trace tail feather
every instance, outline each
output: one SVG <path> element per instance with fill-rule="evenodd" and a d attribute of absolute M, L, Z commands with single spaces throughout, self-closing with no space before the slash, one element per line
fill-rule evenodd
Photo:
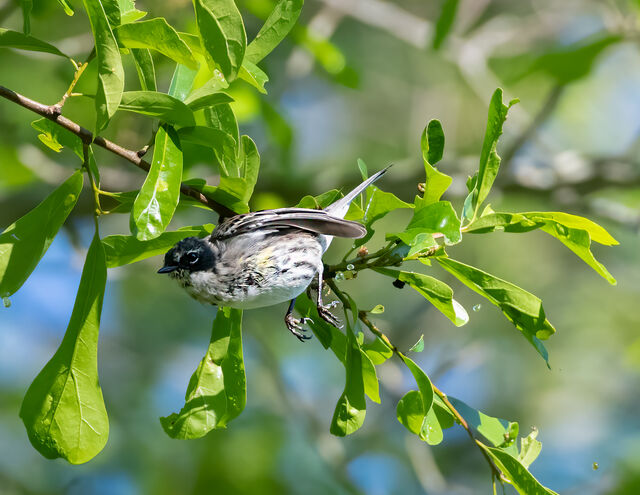
<path fill-rule="evenodd" d="M 378 180 L 381 176 L 385 174 L 392 165 L 389 165 L 363 182 L 342 198 L 325 208 L 325 211 L 332 216 L 340 218 L 344 218 L 349 208 L 350 203 L 371 184 Z"/>

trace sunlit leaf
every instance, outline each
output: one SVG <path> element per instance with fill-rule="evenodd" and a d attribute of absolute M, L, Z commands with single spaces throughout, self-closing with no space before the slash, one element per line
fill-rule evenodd
<path fill-rule="evenodd" d="M 33 271 L 49 247 L 58 231 L 77 202 L 83 183 L 83 176 L 81 171 L 77 171 L 36 207 L 4 230 L 0 237 L 0 297 L 7 297 L 15 293 L 23 284 Z"/>
<path fill-rule="evenodd" d="M 362 348 L 369 357 L 374 365 L 378 365 L 381 364 L 393 356 L 393 351 L 377 336 L 372 342 L 363 344 Z"/>
<path fill-rule="evenodd" d="M 246 48 L 246 35 L 242 18 L 233 0 L 193 0 L 198 29 L 207 60 L 212 70 L 218 67 L 230 83 L 235 79 L 241 66 Z"/>
<path fill-rule="evenodd" d="M 114 33 L 120 45 L 129 48 L 141 48 L 154 50 L 172 59 L 176 62 L 187 66 L 192 69 L 197 69 L 198 65 L 191 51 L 187 45 L 179 36 L 175 29 L 166 22 L 165 18 L 156 18 L 147 20 L 124 24 L 115 29 Z"/>
<path fill-rule="evenodd" d="M 460 242 L 462 237 L 460 232 L 461 224 L 460 220 L 457 215 L 450 202 L 446 201 L 440 201 L 430 204 L 422 204 L 416 207 L 412 218 L 403 233 L 391 234 L 386 235 L 388 238 L 395 237 L 399 238 L 408 245 L 412 246 L 416 245 L 415 240 L 416 236 L 423 234 L 443 233 L 444 237 L 445 243 L 451 245 Z M 423 237 L 424 241 L 428 242 L 428 238 Z"/>
<path fill-rule="evenodd" d="M 425 185 L 425 189 L 421 205 L 430 204 L 439 201 L 442 195 L 448 188 L 451 184 L 452 178 L 436 169 L 434 165 L 442 159 L 445 139 L 441 124 L 438 120 L 431 120 L 423 131 L 421 138 L 421 146 L 426 176 Z"/>
<path fill-rule="evenodd" d="M 6 29 L 0 27 L 0 47 L 15 48 L 24 50 L 40 52 L 52 54 L 67 58 L 69 57 L 52 45 L 26 34 Z"/>
<path fill-rule="evenodd" d="M 585 218 L 561 212 L 524 212 L 515 214 L 507 213 L 491 213 L 484 215 L 472 223 L 467 231 L 471 233 L 484 233 L 500 228 L 507 232 L 519 233 L 539 229 L 557 238 L 611 284 L 615 284 L 616 280 L 601 263 L 596 260 L 590 249 L 592 240 L 607 246 L 619 244 L 602 226 Z"/>
<path fill-rule="evenodd" d="M 153 157 L 150 169 L 143 185 L 134 203 L 131 218 L 131 227 L 138 240 L 149 240 L 159 236 L 167 227 L 178 204 L 182 174 L 183 157 L 179 139 L 174 129 L 163 124 L 158 130 L 155 137 Z"/>
<path fill-rule="evenodd" d="M 487 197 L 489 193 L 499 169 L 501 159 L 497 153 L 498 138 L 502 133 L 503 129 L 503 125 L 507 117 L 507 113 L 511 106 L 518 102 L 518 100 L 511 100 L 507 106 L 502 101 L 503 90 L 499 88 L 493 94 L 489 107 L 487 125 L 480 157 L 480 162 L 478 174 L 473 188 L 466 199 L 463 213 L 463 217 L 469 220 L 475 218 L 480 207 Z"/>
<path fill-rule="evenodd" d="M 541 452 L 542 444 L 537 440 L 538 430 L 534 428 L 529 435 L 520 439 L 520 451 L 518 456 L 518 460 L 527 470 L 533 461 L 534 462 L 540 453 Z"/>
<path fill-rule="evenodd" d="M 223 427 L 243 411 L 246 401 L 246 382 L 242 349 L 241 325 L 242 321 L 242 310 L 219 307 L 213 326 L 210 342 L 207 352 L 190 380 L 185 397 L 185 404 L 179 413 L 160 418 L 162 426 L 167 434 L 172 438 L 185 439 L 200 438 L 213 429 Z"/>
<path fill-rule="evenodd" d="M 507 482 L 513 485 L 520 495 L 558 495 L 557 493 L 539 483 L 533 476 L 518 460 L 508 453 L 498 448 L 490 447 L 480 444 L 480 445 L 492 459 L 503 474 Z"/>
<path fill-rule="evenodd" d="M 100 0 L 82 0 L 90 21 L 95 41 L 96 56 L 98 67 L 98 86 L 95 101 L 96 115 L 97 113 L 96 126 L 97 130 L 103 129 L 118 109 L 124 87 L 124 73 L 119 48 L 108 21 L 104 9 Z"/>
<path fill-rule="evenodd" d="M 185 227 L 173 232 L 164 232 L 157 237 L 153 239 L 145 241 L 138 240 L 135 236 L 119 235 L 113 235 L 103 238 L 102 241 L 106 257 L 106 264 L 108 268 L 112 268 L 132 263 L 154 256 L 164 254 L 178 242 L 187 237 L 195 236 L 202 237 L 211 233 L 212 225 L 205 225 L 203 226 Z"/>
<path fill-rule="evenodd" d="M 164 93 L 151 91 L 131 91 L 122 93 L 122 98 L 119 110 L 124 110 L 154 117 L 171 124 L 182 126 L 193 126 L 195 122 L 192 110 L 188 106 L 178 99 Z"/>
<path fill-rule="evenodd" d="M 411 352 L 422 352 L 424 349 L 424 334 L 422 334 L 419 339 L 409 350 Z"/>
<path fill-rule="evenodd" d="M 229 95 L 220 91 L 219 93 L 215 93 L 206 95 L 195 99 L 189 98 L 189 102 L 188 105 L 191 110 L 195 112 L 195 111 L 217 105 L 230 103 L 235 100 Z"/>
<path fill-rule="evenodd" d="M 124 24 L 134 22 L 144 17 L 147 13 L 136 9 L 134 0 L 119 0 L 118 3 L 119 3 L 121 18 L 121 24 Z"/>
<path fill-rule="evenodd" d="M 517 422 L 512 422 L 489 416 L 484 413 L 469 406 L 462 401 L 449 396 L 448 398 L 451 403 L 460 414 L 474 430 L 484 436 L 493 446 L 503 448 L 512 446 L 515 453 L 515 442 L 518 436 L 519 426 Z"/>
<path fill-rule="evenodd" d="M 541 340 L 548 339 L 556 330 L 546 318 L 541 300 L 532 294 L 517 286 L 471 266 L 461 263 L 450 258 L 438 257 L 437 260 L 440 265 L 469 287 L 486 298 L 501 309 L 504 314 L 521 332 L 548 364 L 548 354 Z"/>
<path fill-rule="evenodd" d="M 186 103 L 186 99 L 190 93 L 193 86 L 197 71 L 189 68 L 186 66 L 181 64 L 177 64 L 173 74 L 168 93 L 171 96 Z"/>
<path fill-rule="evenodd" d="M 74 10 L 71 4 L 71 3 L 66 0 L 57 0 L 59 4 L 63 7 L 63 9 L 68 16 L 72 16 L 74 14 Z"/>
<path fill-rule="evenodd" d="M 245 59 L 255 64 L 259 62 L 277 46 L 291 30 L 295 24 L 300 14 L 303 4 L 303 0 L 280 0 L 276 5 L 255 38 L 247 47 L 245 55 Z"/>
<path fill-rule="evenodd" d="M 260 93 L 266 94 L 267 92 L 264 87 L 266 83 L 269 79 L 266 73 L 263 71 L 256 65 L 248 61 L 244 61 L 239 72 L 239 78 L 245 81 L 257 89 Z"/>
<path fill-rule="evenodd" d="M 106 269 L 104 253 L 97 231 L 87 255 L 76 299 L 68 328 L 58 350 L 31 384 L 24 398 L 19 414 L 25 425 L 31 443 L 46 458 L 62 457 L 73 464 L 84 463 L 96 456 L 106 444 L 109 432 L 108 419 L 98 378 L 97 359 L 98 336 L 103 297 L 106 281 Z"/>

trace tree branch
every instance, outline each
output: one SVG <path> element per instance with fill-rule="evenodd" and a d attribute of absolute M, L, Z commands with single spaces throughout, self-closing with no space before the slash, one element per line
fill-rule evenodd
<path fill-rule="evenodd" d="M 52 121 L 76 135 L 86 144 L 94 144 L 125 159 L 142 170 L 146 171 L 150 170 L 150 164 L 139 156 L 137 152 L 123 147 L 100 136 L 94 136 L 92 132 L 67 118 L 59 114 L 59 108 L 55 105 L 48 106 L 28 98 L 0 85 L 0 96 Z M 221 218 L 233 216 L 237 214 L 225 206 L 209 198 L 192 186 L 181 184 L 180 189 L 182 193 L 200 202 L 218 213 Z"/>

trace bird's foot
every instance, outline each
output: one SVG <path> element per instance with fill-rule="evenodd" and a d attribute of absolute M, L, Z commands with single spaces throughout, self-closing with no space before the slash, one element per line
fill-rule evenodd
<path fill-rule="evenodd" d="M 299 319 L 295 318 L 292 313 L 287 313 L 285 316 L 285 323 L 288 330 L 302 342 L 303 342 L 312 338 L 312 335 L 306 335 L 302 332 L 306 332 L 309 330 L 301 326 L 308 322 L 312 322 L 311 318 L 304 317 Z"/>
<path fill-rule="evenodd" d="M 338 329 L 342 328 L 340 320 L 332 314 L 329 310 L 335 307 L 339 304 L 338 301 L 334 301 L 326 305 L 318 305 L 317 310 L 320 317 L 325 321 Z"/>

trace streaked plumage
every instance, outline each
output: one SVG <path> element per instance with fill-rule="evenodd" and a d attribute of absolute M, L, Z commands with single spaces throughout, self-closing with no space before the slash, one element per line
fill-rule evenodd
<path fill-rule="evenodd" d="M 194 298 L 204 303 L 243 309 L 263 307 L 286 301 L 292 301 L 285 320 L 290 331 L 302 340 L 306 337 L 300 333 L 302 321 L 294 319 L 291 312 L 295 298 L 305 290 L 316 277 L 321 288 L 323 266 L 322 257 L 334 236 L 356 238 L 363 237 L 367 231 L 361 224 L 343 219 L 352 200 L 387 171 L 384 169 L 365 181 L 344 197 L 323 210 L 296 208 L 285 208 L 238 215 L 224 220 L 207 238 L 190 237 L 183 240 L 166 253 L 164 266 L 158 272 L 169 273 Z M 318 311 L 322 318 L 335 325 L 337 321 L 323 304 L 318 290 Z"/>

